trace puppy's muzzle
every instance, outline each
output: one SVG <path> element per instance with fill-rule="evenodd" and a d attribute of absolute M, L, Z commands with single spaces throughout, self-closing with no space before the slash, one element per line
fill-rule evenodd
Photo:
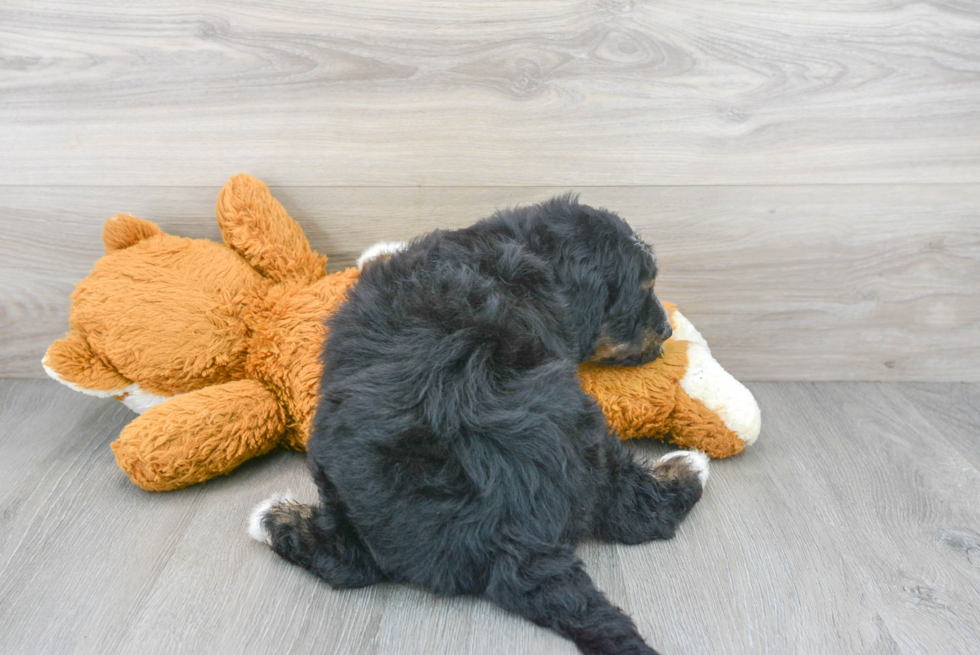
<path fill-rule="evenodd" d="M 663 330 L 648 329 L 644 339 L 641 352 L 639 355 L 639 360 L 635 365 L 645 364 L 658 358 L 663 354 L 663 343 L 672 336 L 672 329 L 668 323 Z"/>
<path fill-rule="evenodd" d="M 645 364 L 655 360 L 663 354 L 663 343 L 672 336 L 672 328 L 668 325 L 662 330 L 649 328 L 645 331 L 643 341 L 638 346 L 634 344 L 613 344 L 605 337 L 600 338 L 594 353 L 588 361 L 609 365 L 626 366 L 636 366 Z"/>

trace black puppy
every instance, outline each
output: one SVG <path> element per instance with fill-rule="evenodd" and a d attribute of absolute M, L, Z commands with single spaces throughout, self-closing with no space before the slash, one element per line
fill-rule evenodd
<path fill-rule="evenodd" d="M 585 536 L 631 544 L 668 537 L 701 496 L 708 460 L 697 452 L 675 452 L 648 466 L 635 460 L 610 429 L 595 402 L 581 390 L 576 374 L 578 363 L 589 360 L 634 366 L 656 358 L 671 331 L 666 311 L 652 291 L 657 269 L 651 249 L 615 214 L 580 204 L 568 195 L 535 206 L 499 212 L 467 229 L 429 233 L 387 258 L 369 262 L 346 302 L 329 321 L 320 400 L 309 445 L 309 463 L 320 494 L 320 505 L 307 507 L 287 497 L 268 499 L 253 513 L 252 535 L 336 587 L 357 587 L 387 581 L 416 585 L 441 594 L 477 594 L 573 640 L 585 653 L 652 653 L 629 618 L 597 591 L 573 549 Z"/>

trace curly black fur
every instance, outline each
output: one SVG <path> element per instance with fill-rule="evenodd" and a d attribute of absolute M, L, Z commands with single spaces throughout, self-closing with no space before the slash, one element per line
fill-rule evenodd
<path fill-rule="evenodd" d="M 501 212 L 464 230 L 431 232 L 385 261 L 368 265 L 346 303 L 330 318 L 320 402 L 309 447 L 309 463 L 320 492 L 320 506 L 281 505 L 266 515 L 263 523 L 275 551 L 340 587 L 368 585 L 385 580 L 420 586 L 440 594 L 477 594 L 571 639 L 586 653 L 650 653 L 631 620 L 597 591 L 572 548 L 587 535 L 628 544 L 669 537 L 703 492 L 695 471 L 676 459 L 650 468 L 637 462 L 608 427 L 599 408 L 581 389 L 576 376 L 577 364 L 591 358 L 629 365 L 652 360 L 671 331 L 665 310 L 652 291 L 656 268 L 652 252 L 620 217 L 562 196 L 538 205 Z"/>

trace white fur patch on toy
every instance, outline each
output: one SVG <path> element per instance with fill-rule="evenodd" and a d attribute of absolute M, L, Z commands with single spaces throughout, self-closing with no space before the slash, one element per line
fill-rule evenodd
<path fill-rule="evenodd" d="M 113 390 L 97 390 L 85 388 L 64 379 L 46 363 L 47 355 L 42 360 L 42 366 L 49 377 L 63 384 L 71 389 L 93 397 L 106 398 L 116 398 L 133 411 L 141 414 L 149 409 L 170 399 L 170 397 L 156 395 L 142 390 L 138 384 L 134 383 L 124 388 Z"/>
<path fill-rule="evenodd" d="M 674 323 L 673 335 L 676 339 L 688 341 L 688 370 L 680 382 L 681 386 L 689 396 L 698 400 L 722 419 L 726 426 L 748 445 L 755 442 L 761 430 L 761 411 L 751 392 L 722 367 L 713 357 L 705 340 L 689 320 L 676 310 L 672 315 Z"/>
<path fill-rule="evenodd" d="M 82 387 L 72 382 L 63 379 L 55 370 L 48 366 L 47 361 L 47 353 L 42 360 L 42 366 L 49 377 L 63 384 L 73 390 L 90 396 L 102 398 L 108 398 L 117 396 L 125 392 L 125 389 L 113 390 L 95 390 Z"/>
<path fill-rule="evenodd" d="M 271 546 L 271 536 L 263 525 L 263 521 L 267 513 L 274 507 L 280 504 L 290 502 L 295 502 L 295 498 L 289 489 L 286 492 L 276 495 L 270 497 L 257 504 L 253 509 L 250 515 L 248 531 L 249 536 L 260 542 Z"/>
<path fill-rule="evenodd" d="M 355 263 L 358 270 L 362 270 L 364 265 L 374 259 L 380 257 L 387 255 L 389 256 L 399 251 L 404 249 L 408 246 L 407 242 L 380 242 L 371 246 L 362 253 Z"/>
<path fill-rule="evenodd" d="M 701 452 L 693 450 L 679 450 L 663 456 L 656 462 L 663 462 L 672 459 L 679 458 L 683 458 L 691 469 L 697 473 L 700 484 L 704 488 L 709 477 L 709 460 L 708 456 Z"/>
<path fill-rule="evenodd" d="M 156 395 L 141 389 L 138 384 L 135 383 L 125 388 L 125 396 L 121 397 L 121 402 L 134 412 L 141 414 L 153 407 L 166 401 L 175 396 L 168 397 Z"/>

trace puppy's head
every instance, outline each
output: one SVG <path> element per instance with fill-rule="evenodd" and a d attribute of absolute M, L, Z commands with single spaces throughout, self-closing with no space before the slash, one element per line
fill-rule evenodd
<path fill-rule="evenodd" d="M 609 285 L 609 292 L 598 335 L 589 361 L 615 365 L 634 366 L 652 361 L 662 354 L 662 345 L 672 334 L 667 310 L 656 296 L 654 289 L 657 271 L 653 250 L 627 227 L 629 234 L 620 233 L 621 244 L 611 249 L 613 255 L 607 266 L 612 267 L 606 272 Z"/>
<path fill-rule="evenodd" d="M 573 196 L 562 196 L 544 204 L 554 239 L 558 276 L 568 302 L 582 360 L 615 365 L 640 365 L 660 357 L 663 342 L 672 335 L 667 311 L 653 291 L 658 270 L 653 251 L 624 220 L 612 212 L 579 204 Z"/>

